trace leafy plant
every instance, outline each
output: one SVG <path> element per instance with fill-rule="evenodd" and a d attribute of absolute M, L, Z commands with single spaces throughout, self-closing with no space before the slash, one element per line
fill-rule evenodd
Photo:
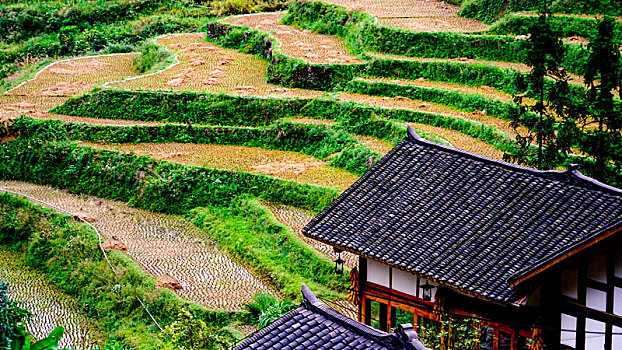
<path fill-rule="evenodd" d="M 224 332 L 209 328 L 205 322 L 197 318 L 190 312 L 184 308 L 179 311 L 175 321 L 164 329 L 159 335 L 160 338 L 169 340 L 181 350 L 206 349 L 228 349 L 232 344 L 234 340 L 232 336 Z"/>
<path fill-rule="evenodd" d="M 282 301 L 278 300 L 273 304 L 271 305 L 265 310 L 261 313 L 258 319 L 258 324 L 260 328 L 264 328 L 280 318 L 293 309 L 293 305 L 287 301 Z"/>
<path fill-rule="evenodd" d="M 22 325 L 31 315 L 28 310 L 20 307 L 18 301 L 13 300 L 8 298 L 8 283 L 0 281 L 0 349 L 6 349 L 10 345 L 12 340 L 18 337 L 22 331 Z"/>
<path fill-rule="evenodd" d="M 261 328 L 265 327 L 281 317 L 293 309 L 295 306 L 290 300 L 279 300 L 275 297 L 269 294 L 263 293 L 258 293 L 253 298 L 253 302 L 247 303 L 246 302 L 245 307 L 251 314 L 252 321 L 256 323 Z"/>
<path fill-rule="evenodd" d="M 64 331 L 64 327 L 58 327 L 53 330 L 48 336 L 40 340 L 33 342 L 32 335 L 26 331 L 24 325 L 19 325 L 18 329 L 19 333 L 17 337 L 13 339 L 11 343 L 10 350 L 58 350 L 58 344 L 63 335 Z"/>

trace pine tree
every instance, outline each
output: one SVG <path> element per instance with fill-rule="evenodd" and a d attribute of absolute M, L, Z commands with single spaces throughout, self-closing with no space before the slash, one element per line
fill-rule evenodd
<path fill-rule="evenodd" d="M 586 104 L 589 109 L 589 116 L 584 126 L 584 136 L 582 142 L 582 151 L 595 160 L 595 168 L 592 175 L 600 180 L 606 180 L 607 168 L 613 164 L 619 167 L 622 162 L 620 151 L 622 147 L 622 112 L 620 108 L 620 103 L 615 101 L 615 91 L 620 91 L 622 75 L 622 66 L 620 56 L 619 45 L 615 39 L 615 19 L 606 16 L 599 24 L 597 37 L 592 40 L 588 46 L 590 53 L 585 74 L 586 96 Z"/>
<path fill-rule="evenodd" d="M 506 154 L 507 159 L 523 164 L 535 165 L 540 169 L 546 169 L 555 167 L 561 163 L 571 148 L 570 135 L 576 134 L 568 115 L 576 113 L 576 107 L 571 96 L 568 80 L 568 74 L 560 65 L 564 57 L 565 52 L 562 42 L 554 33 L 548 20 L 548 7 L 546 1 L 543 1 L 538 20 L 532 25 L 527 43 L 527 55 L 525 63 L 532 68 L 528 76 L 530 89 L 536 100 L 535 105 L 527 105 L 523 103 L 523 96 L 516 96 L 515 101 L 521 105 L 519 113 L 514 119 L 513 125 L 517 132 L 516 138 L 517 150 L 514 154 Z M 530 131 L 526 134 L 519 132 L 521 127 L 525 127 Z M 534 152 L 534 143 L 538 150 Z M 563 132 L 557 132 L 561 127 Z"/>

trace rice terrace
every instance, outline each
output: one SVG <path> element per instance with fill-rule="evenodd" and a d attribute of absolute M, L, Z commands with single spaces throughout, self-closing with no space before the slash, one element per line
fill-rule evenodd
<path fill-rule="evenodd" d="M 90 349 L 225 349 L 622 350 L 622 4 L 617 0 L 43 0 L 0 0 L 0 350 Z"/>

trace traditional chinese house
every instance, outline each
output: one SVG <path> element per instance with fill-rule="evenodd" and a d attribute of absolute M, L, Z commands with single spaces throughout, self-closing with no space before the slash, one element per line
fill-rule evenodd
<path fill-rule="evenodd" d="M 427 350 L 419 340 L 411 324 L 398 326 L 395 333 L 389 333 L 377 330 L 355 321 L 333 310 L 322 303 L 314 296 L 307 286 L 302 285 L 303 300 L 300 306 L 235 346 L 233 350 L 253 349 L 258 350 L 277 350 L 281 349 L 294 350 L 403 350 Z"/>
<path fill-rule="evenodd" d="M 504 162 L 423 140 L 409 127 L 407 137 L 304 228 L 304 234 L 334 247 L 337 252 L 346 251 L 359 255 L 359 274 L 355 281 L 360 321 L 385 332 L 406 321 L 413 323 L 416 330 L 437 324 L 442 318 L 466 316 L 479 321 L 482 350 L 527 349 L 531 340 L 544 343 L 547 349 L 622 349 L 622 191 L 583 176 L 572 164 L 567 171 L 541 171 Z"/>

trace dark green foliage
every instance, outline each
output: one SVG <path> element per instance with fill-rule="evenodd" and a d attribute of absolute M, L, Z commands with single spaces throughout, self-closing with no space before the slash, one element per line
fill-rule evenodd
<path fill-rule="evenodd" d="M 123 91 L 102 90 L 90 95 L 70 99 L 63 105 L 52 109 L 56 113 L 74 115 L 95 115 L 101 118 L 126 119 L 131 120 L 138 118 L 144 121 L 151 121 L 185 123 L 238 126 L 263 126 L 272 124 L 274 121 L 283 117 L 296 115 L 304 105 L 303 100 L 291 99 L 280 99 L 277 104 L 276 99 L 268 99 L 188 92 L 179 93 Z"/>
<path fill-rule="evenodd" d="M 529 81 L 536 100 L 535 105 L 521 107 L 520 116 L 513 123 L 514 127 L 525 126 L 530 130 L 526 135 L 517 132 L 516 139 L 519 146 L 516 154 L 506 154 L 506 157 L 521 164 L 535 164 L 538 169 L 549 169 L 554 168 L 566 159 L 572 145 L 559 136 L 570 135 L 565 133 L 560 134 L 556 132 L 558 124 L 566 118 L 564 105 L 573 101 L 566 98 L 569 90 L 565 71 L 558 69 L 565 53 L 560 39 L 555 36 L 548 21 L 548 17 L 544 9 L 530 30 L 530 35 L 528 39 L 529 51 L 526 62 L 532 69 L 528 76 Z M 528 112 L 536 114 L 537 118 L 525 118 Z M 547 77 L 553 77 L 553 81 L 547 80 Z M 533 148 L 534 143 L 537 147 L 537 152 Z M 517 102 L 522 102 L 519 97 Z"/>
<path fill-rule="evenodd" d="M 119 21 L 126 21 L 142 15 L 150 14 L 163 5 L 161 1 L 99 1 L 95 2 L 85 2 L 69 5 L 58 3 L 43 4 L 39 3 L 24 3 L 13 5 L 0 5 L 0 38 L 8 42 L 19 42 L 39 35 L 57 32 L 67 26 L 74 26 L 79 30 L 86 30 L 97 24 L 112 24 Z"/>
<path fill-rule="evenodd" d="M 481 64 L 474 65 L 457 62 L 428 62 L 401 60 L 396 60 L 374 57 L 366 66 L 364 74 L 373 77 L 388 77 L 406 79 L 417 79 L 422 77 L 436 81 L 451 82 L 471 86 L 489 86 L 511 94 L 524 93 L 527 84 L 524 78 L 525 74 L 511 69 L 494 67 Z"/>
<path fill-rule="evenodd" d="M 254 200 L 246 199 L 241 199 L 228 206 L 210 206 L 193 210 L 189 215 L 197 226 L 202 228 L 232 255 L 247 263 L 257 272 L 270 279 L 271 284 L 276 286 L 288 297 L 294 299 L 300 298 L 300 283 L 305 283 L 316 293 L 326 296 L 333 297 L 346 290 L 348 283 L 347 277 L 335 275 L 333 263 L 318 252 L 308 246 L 293 234 L 290 229 L 279 223 L 272 217 L 270 212 Z"/>
<path fill-rule="evenodd" d="M 598 31 L 598 20 L 592 18 L 565 16 L 551 16 L 549 21 L 555 35 L 562 38 L 574 36 L 580 36 L 589 39 L 595 38 Z M 538 16 L 533 16 L 512 14 L 505 17 L 491 28 L 489 32 L 492 34 L 498 34 L 527 35 L 531 26 L 537 21 Z M 616 21 L 615 26 L 618 32 L 622 31 L 622 23 Z"/>
<path fill-rule="evenodd" d="M 173 55 L 161 46 L 157 45 L 153 43 L 148 43 L 143 46 L 141 50 L 141 54 L 134 59 L 133 65 L 133 69 L 140 73 L 145 73 L 164 61 Z"/>
<path fill-rule="evenodd" d="M 596 179 L 606 180 L 605 170 L 607 165 L 612 163 L 619 168 L 622 164 L 622 136 L 620 132 L 622 128 L 622 110 L 619 103 L 615 102 L 614 93 L 617 89 L 618 93 L 622 84 L 622 63 L 619 48 L 620 42 L 616 40 L 614 32 L 615 28 L 615 20 L 611 18 L 605 18 L 600 22 L 596 38 L 589 43 L 590 55 L 586 71 L 585 80 L 587 88 L 586 103 L 589 110 L 589 116 L 585 123 L 584 135 L 581 145 L 583 151 L 595 159 Z"/>
<path fill-rule="evenodd" d="M 25 322 L 30 316 L 30 312 L 22 307 L 21 309 L 19 302 L 15 300 L 9 299 L 8 294 L 9 285 L 7 283 L 0 281 L 0 349 L 7 349 L 13 339 L 15 339 L 19 334 L 19 326 Z"/>
<path fill-rule="evenodd" d="M 503 17 L 506 13 L 529 10 L 533 9 L 537 4 L 539 0 L 466 0 L 462 5 L 458 14 L 463 17 L 475 19 L 490 24 Z"/>

